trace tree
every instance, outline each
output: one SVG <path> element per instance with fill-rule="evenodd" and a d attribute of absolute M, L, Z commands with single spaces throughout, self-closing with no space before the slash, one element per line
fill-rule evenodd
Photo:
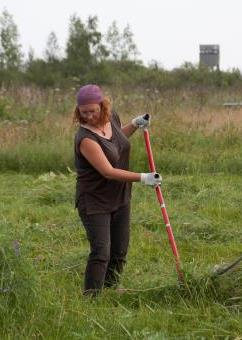
<path fill-rule="evenodd" d="M 56 34 L 52 31 L 49 35 L 47 40 L 47 44 L 46 49 L 44 53 L 46 61 L 49 62 L 54 62 L 60 60 L 60 55 L 61 51 Z"/>
<path fill-rule="evenodd" d="M 87 23 L 87 29 L 89 40 L 89 44 L 91 51 L 92 56 L 94 61 L 98 62 L 106 58 L 109 54 L 109 53 L 106 47 L 102 42 L 103 37 L 101 33 L 98 30 L 98 20 L 97 16 L 89 16 Z"/>
<path fill-rule="evenodd" d="M 33 62 L 35 58 L 35 56 L 34 49 L 31 47 L 30 46 L 28 53 L 27 61 L 27 65 L 31 65 Z"/>
<path fill-rule="evenodd" d="M 89 43 L 89 36 L 87 30 L 85 26 L 80 19 L 75 14 L 70 18 L 69 33 L 69 38 L 68 38 L 66 51 L 67 57 L 67 65 L 68 71 L 71 75 L 76 76 L 81 73 L 85 72 L 88 68 L 92 61 L 92 57 L 90 48 Z"/>
<path fill-rule="evenodd" d="M 122 36 L 121 52 L 122 50 L 122 59 L 128 59 L 135 60 L 137 57 L 139 53 L 136 45 L 133 40 L 133 36 L 134 36 L 129 25 L 128 25 L 124 28 Z"/>
<path fill-rule="evenodd" d="M 76 76 L 80 75 L 84 76 L 90 71 L 91 67 L 101 60 L 107 56 L 107 51 L 105 47 L 102 43 L 102 35 L 97 28 L 98 20 L 96 16 L 90 16 L 85 24 L 75 15 L 73 15 L 70 20 L 69 31 L 69 35 L 67 43 L 66 54 L 67 55 L 66 60 L 67 70 L 69 75 Z"/>
<path fill-rule="evenodd" d="M 18 30 L 16 25 L 13 20 L 12 15 L 9 14 L 5 9 L 0 17 L 0 69 L 19 69 L 22 62 L 21 46 L 18 41 L 19 37 Z"/>
<path fill-rule="evenodd" d="M 106 36 L 106 41 L 110 55 L 111 59 L 118 61 L 136 60 L 137 57 L 139 53 L 137 49 L 136 45 L 133 40 L 133 33 L 132 33 L 129 25 L 127 25 L 124 29 L 122 33 L 119 30 L 116 21 L 113 21 L 111 25 L 108 29 Z"/>
<path fill-rule="evenodd" d="M 108 29 L 106 36 L 106 41 L 109 48 L 110 58 L 116 61 L 120 59 L 120 50 L 121 38 L 120 34 L 116 21 L 113 21 L 111 25 Z"/>

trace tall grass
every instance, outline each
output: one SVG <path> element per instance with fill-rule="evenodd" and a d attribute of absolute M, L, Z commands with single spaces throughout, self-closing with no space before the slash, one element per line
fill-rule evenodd
<path fill-rule="evenodd" d="M 214 173 L 218 172 L 240 174 L 242 161 L 241 140 L 242 113 L 241 109 L 227 110 L 222 105 L 230 96 L 230 92 L 213 93 L 190 91 L 185 92 L 173 91 L 167 92 L 134 90 L 128 93 L 120 90 L 112 91 L 106 88 L 106 92 L 112 96 L 114 108 L 120 115 L 123 123 L 128 122 L 133 117 L 141 112 L 149 112 L 152 116 L 152 123 L 150 131 L 157 168 L 163 173 L 183 174 L 208 173 Z M 62 172 L 66 172 L 68 167 L 73 169 L 73 138 L 77 127 L 72 126 L 72 113 L 75 100 L 74 89 L 64 92 L 58 90 L 42 90 L 31 88 L 2 90 L 0 97 L 1 108 L 0 127 L 0 171 L 8 170 L 29 173 L 40 173 L 53 170 Z M 148 167 L 141 133 L 137 133 L 132 138 L 132 147 L 131 168 L 137 171 L 143 171 Z"/>

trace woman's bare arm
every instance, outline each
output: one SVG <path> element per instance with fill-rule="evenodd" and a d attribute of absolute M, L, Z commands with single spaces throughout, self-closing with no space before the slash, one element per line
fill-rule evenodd
<path fill-rule="evenodd" d="M 121 128 L 122 132 L 127 136 L 125 137 L 130 137 L 138 128 L 139 127 L 135 127 L 132 123 L 128 123 L 128 124 L 124 126 Z"/>
<path fill-rule="evenodd" d="M 133 172 L 115 168 L 111 165 L 99 144 L 92 140 L 88 138 L 84 138 L 80 145 L 80 151 L 83 155 L 88 161 L 100 174 L 106 178 L 115 180 L 133 182 L 137 182 L 141 180 L 141 174 Z"/>

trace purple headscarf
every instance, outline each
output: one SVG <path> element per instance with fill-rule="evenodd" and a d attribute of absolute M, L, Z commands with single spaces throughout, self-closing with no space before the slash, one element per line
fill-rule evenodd
<path fill-rule="evenodd" d="M 99 86 L 91 84 L 87 84 L 89 85 L 82 86 L 79 90 L 78 94 L 77 95 L 77 104 L 78 106 L 82 105 L 93 104 L 100 104 L 103 100 L 104 97 L 102 91 Z"/>

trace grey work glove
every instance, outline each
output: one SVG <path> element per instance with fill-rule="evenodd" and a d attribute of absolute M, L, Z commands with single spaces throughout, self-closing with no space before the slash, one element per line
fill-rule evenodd
<path fill-rule="evenodd" d="M 150 124 L 150 115 L 146 114 L 142 114 L 144 115 L 137 116 L 136 118 L 132 119 L 132 125 L 137 128 L 148 128 L 148 127 Z M 148 119 L 145 119 L 146 118 Z"/>
<path fill-rule="evenodd" d="M 161 184 L 162 178 L 160 174 L 155 172 L 151 172 L 153 173 L 141 173 L 141 183 L 145 184 L 146 185 L 152 186 L 156 186 Z"/>

